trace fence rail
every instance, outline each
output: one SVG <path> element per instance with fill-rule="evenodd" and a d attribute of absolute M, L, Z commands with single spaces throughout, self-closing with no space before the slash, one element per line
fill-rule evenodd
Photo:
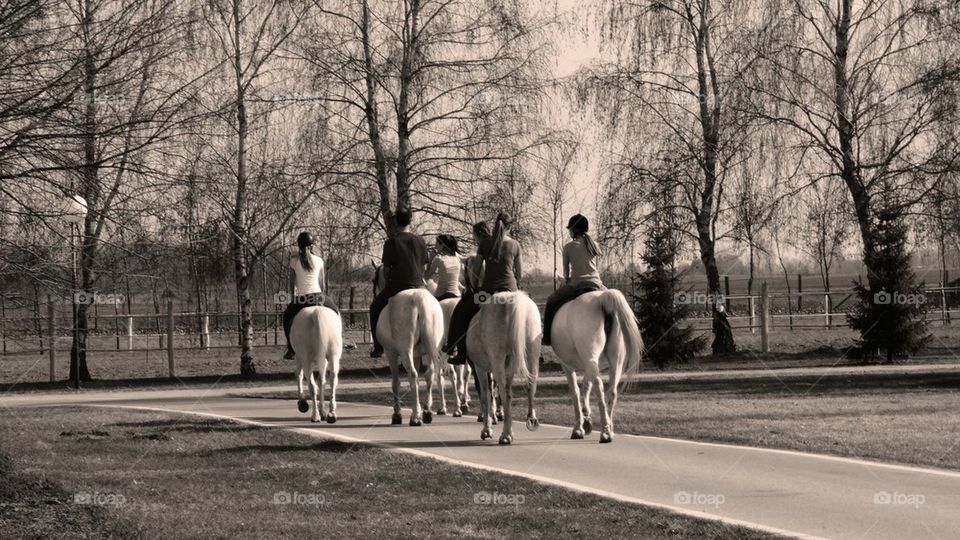
<path fill-rule="evenodd" d="M 101 332 L 99 323 L 90 326 L 98 330 L 89 331 L 87 353 L 154 351 L 166 351 L 171 378 L 176 373 L 176 350 L 201 350 L 235 348 L 240 344 L 239 313 L 174 312 L 174 303 L 169 301 L 163 313 L 97 314 L 92 319 L 113 322 L 111 331 Z M 769 346 L 767 335 L 771 329 L 832 328 L 846 326 L 847 311 L 839 310 L 853 296 L 853 290 L 789 292 L 770 293 L 764 282 L 759 295 L 739 295 L 723 297 L 722 301 L 733 329 L 762 333 L 762 348 L 767 351 Z M 46 354 L 49 360 L 50 380 L 54 380 L 58 351 L 70 350 L 73 330 L 69 316 L 64 318 L 66 325 L 61 324 L 53 302 L 48 300 L 46 317 L 0 318 L 1 355 Z M 930 306 L 925 319 L 929 322 L 949 326 L 954 318 L 960 317 L 960 287 L 935 287 L 926 289 L 923 300 Z M 253 346 L 282 346 L 282 310 L 253 312 Z M 348 340 L 358 343 L 370 343 L 366 309 L 347 308 L 342 310 Z M 686 319 L 696 330 L 710 330 L 713 318 L 707 316 L 694 316 Z M 10 322 L 17 323 L 28 332 L 12 334 L 8 332 Z M 786 313 L 775 313 L 773 307 L 777 305 L 787 306 Z M 219 323 L 224 320 L 230 321 L 226 331 Z M 793 312 L 794 303 L 804 309 L 800 312 Z M 836 304 L 833 298 L 841 296 L 842 300 Z"/>

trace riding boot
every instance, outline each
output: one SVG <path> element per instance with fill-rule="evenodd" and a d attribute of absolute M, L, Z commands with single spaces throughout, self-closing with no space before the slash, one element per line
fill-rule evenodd
<path fill-rule="evenodd" d="M 286 360 L 291 360 L 295 358 L 295 351 L 288 345 L 287 351 L 284 355 L 283 359 Z"/>
<path fill-rule="evenodd" d="M 373 347 L 370 352 L 370 358 L 379 358 L 383 356 L 384 350 L 382 346 L 378 343 L 374 343 Z"/>

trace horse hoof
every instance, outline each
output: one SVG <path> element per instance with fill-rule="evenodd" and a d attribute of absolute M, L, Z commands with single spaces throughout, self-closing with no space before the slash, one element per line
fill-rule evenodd
<path fill-rule="evenodd" d="M 455 409 L 452 414 L 453 417 L 456 418 L 462 417 L 462 414 L 460 410 L 459 409 Z"/>
<path fill-rule="evenodd" d="M 402 424 L 402 417 L 400 413 L 395 413 L 392 415 L 391 424 L 393 425 L 397 425 Z"/>
<path fill-rule="evenodd" d="M 593 428 L 592 424 L 592 420 L 588 417 L 585 417 L 583 421 L 583 427 L 584 433 L 589 436 L 592 432 Z"/>
<path fill-rule="evenodd" d="M 491 432 L 487 429 L 483 429 L 480 436 L 482 441 L 490 438 L 492 438 Z"/>
<path fill-rule="evenodd" d="M 611 433 L 605 431 L 601 433 L 600 438 L 600 443 L 608 443 L 612 442 L 613 438 Z"/>
<path fill-rule="evenodd" d="M 540 425 L 539 420 L 535 417 L 529 417 L 526 422 L 526 428 L 530 431 L 537 431 Z"/>
<path fill-rule="evenodd" d="M 433 414 L 432 412 L 428 410 L 423 413 L 423 423 L 430 424 L 432 423 L 433 419 Z"/>
<path fill-rule="evenodd" d="M 336 423 L 337 419 L 337 418 L 335 413 L 331 413 L 327 416 L 326 421 L 327 423 L 332 424 Z"/>
<path fill-rule="evenodd" d="M 298 409 L 300 413 L 305 413 L 309 411 L 309 406 L 307 401 L 303 399 L 299 399 L 297 405 Z"/>
<path fill-rule="evenodd" d="M 311 422 L 314 423 L 318 423 L 322 421 L 323 420 L 319 417 L 311 417 Z"/>
<path fill-rule="evenodd" d="M 465 403 L 461 405 L 460 410 L 463 413 L 468 413 L 470 408 L 469 404 Z"/>
<path fill-rule="evenodd" d="M 500 445 L 509 445 L 511 444 L 513 439 L 512 435 L 501 435 L 499 442 Z"/>
<path fill-rule="evenodd" d="M 497 421 L 503 421 L 504 417 L 503 412 L 502 410 L 497 410 L 495 416 Z"/>
<path fill-rule="evenodd" d="M 583 432 L 578 430 L 574 430 L 571 436 L 572 441 L 573 440 L 579 440 L 584 439 L 584 434 Z"/>
<path fill-rule="evenodd" d="M 418 418 L 412 417 L 409 422 L 409 425 L 413 427 L 418 427 L 422 425 L 422 421 Z"/>
<path fill-rule="evenodd" d="M 444 416 L 447 414 L 446 409 L 441 409 L 437 411 L 437 415 L 440 416 Z"/>

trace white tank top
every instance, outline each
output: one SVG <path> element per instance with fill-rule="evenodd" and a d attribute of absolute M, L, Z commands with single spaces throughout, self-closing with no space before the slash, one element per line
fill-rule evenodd
<path fill-rule="evenodd" d="M 312 269 L 307 270 L 302 266 L 298 257 L 291 258 L 290 267 L 295 271 L 295 292 L 299 295 L 313 294 L 321 292 L 321 286 L 319 282 L 319 277 L 324 265 L 322 258 L 312 253 L 306 253 L 311 263 Z"/>

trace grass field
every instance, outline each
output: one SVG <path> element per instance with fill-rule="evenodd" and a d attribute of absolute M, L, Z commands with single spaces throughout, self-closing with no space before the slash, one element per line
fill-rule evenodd
<path fill-rule="evenodd" d="M 405 538 L 409 537 L 532 538 L 591 537 L 696 538 L 769 538 L 765 534 L 578 493 L 496 473 L 461 468 L 427 459 L 360 445 L 323 440 L 283 431 L 191 417 L 109 409 L 56 408 L 12 411 L 0 416 L 0 527 L 4 538 Z M 497 494 L 496 503 L 486 503 L 484 494 Z"/>
<path fill-rule="evenodd" d="M 960 470 L 960 374 L 906 374 L 779 377 L 773 371 L 770 376 L 747 380 L 664 380 L 633 385 L 619 400 L 615 418 L 615 431 L 620 433 L 738 444 L 863 458 Z M 541 422 L 573 427 L 573 408 L 565 384 L 547 383 L 538 387 L 537 411 Z M 385 405 L 391 404 L 388 391 L 358 391 L 344 388 L 337 396 L 343 401 L 365 401 Z M 592 401 L 594 426 L 597 432 L 601 423 L 595 397 Z M 474 397 L 474 412 L 480 402 Z M 283 397 L 294 398 L 293 391 Z"/>

